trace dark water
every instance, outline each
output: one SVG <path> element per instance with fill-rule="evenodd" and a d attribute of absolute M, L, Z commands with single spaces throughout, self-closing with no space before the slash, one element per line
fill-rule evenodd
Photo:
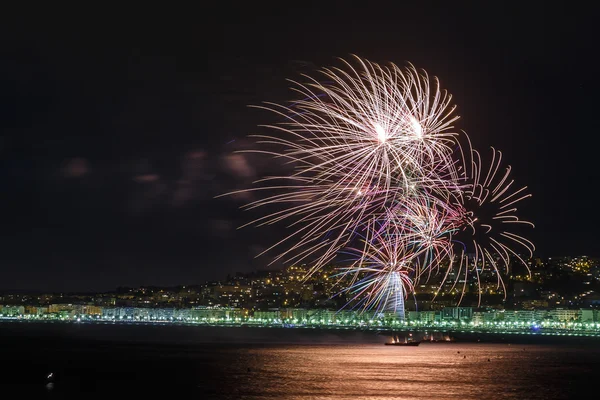
<path fill-rule="evenodd" d="M 597 377 L 600 370 L 600 345 L 598 341 L 559 342 L 538 344 L 514 343 L 423 343 L 417 347 L 400 347 L 382 346 L 388 337 L 364 332 L 343 332 L 270 329 L 202 328 L 163 326 L 81 325 L 0 323 L 1 356 L 0 393 L 39 394 L 36 398 L 53 397 L 57 398 L 83 394 L 87 397 L 127 396 L 170 396 L 189 393 L 199 399 L 553 399 L 586 398 L 597 390 Z M 53 390 L 46 389 L 48 373 L 53 373 Z"/>

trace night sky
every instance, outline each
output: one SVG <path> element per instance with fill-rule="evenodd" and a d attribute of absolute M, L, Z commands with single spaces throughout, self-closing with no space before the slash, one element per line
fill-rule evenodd
<path fill-rule="evenodd" d="M 347 5 L 310 7 L 304 2 L 282 2 L 280 7 L 248 5 L 243 8 L 222 2 L 222 8 L 135 10 L 38 10 L 37 16 L 27 12 L 3 15 L 0 58 L 0 186 L 0 290 L 106 290 L 121 286 L 192 284 L 265 267 L 271 259 L 253 257 L 278 237 L 275 229 L 235 229 L 252 217 L 238 210 L 244 198 L 214 199 L 215 195 L 246 186 L 273 166 L 268 158 L 241 156 L 232 152 L 251 146 L 245 136 L 257 132 L 257 124 L 275 122 L 274 116 L 246 107 L 264 101 L 284 102 L 294 96 L 285 80 L 322 66 L 337 65 L 336 58 L 356 54 L 375 62 L 411 63 L 440 78 L 442 86 L 453 94 L 461 118 L 456 127 L 466 130 L 476 148 L 498 147 L 512 166 L 518 183 L 528 185 L 533 196 L 522 208 L 522 216 L 537 223 L 532 237 L 541 256 L 599 254 L 598 214 L 598 99 L 596 30 L 593 10 L 529 5 L 512 7 L 503 2 L 462 7 L 454 3 L 435 7 L 379 3 L 346 9 Z"/>

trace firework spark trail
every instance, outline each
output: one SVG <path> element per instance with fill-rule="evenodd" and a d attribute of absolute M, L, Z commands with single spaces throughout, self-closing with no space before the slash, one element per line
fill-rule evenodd
<path fill-rule="evenodd" d="M 350 255 L 356 259 L 349 267 L 341 268 L 338 276 L 343 277 L 350 276 L 351 283 L 341 290 L 340 294 L 347 294 L 350 298 L 347 305 L 354 303 L 356 307 L 366 310 L 374 309 L 378 312 L 382 311 L 405 312 L 396 308 L 399 300 L 397 296 L 405 297 L 414 291 L 414 279 L 416 272 L 411 261 L 414 256 L 405 251 L 404 239 L 399 236 L 385 238 L 380 235 L 375 235 L 372 240 L 364 240 L 362 248 L 349 248 L 345 253 Z"/>
<path fill-rule="evenodd" d="M 307 277 L 332 260 L 343 250 L 349 248 L 359 257 L 342 275 L 353 276 L 349 289 L 357 296 L 367 296 L 363 306 L 379 307 L 389 299 L 390 287 L 402 283 L 403 294 L 409 295 L 418 281 L 442 273 L 442 285 L 453 275 L 452 290 L 463 275 L 463 295 L 468 277 L 475 274 L 478 284 L 482 270 L 488 266 L 497 273 L 498 287 L 503 286 L 500 274 L 514 258 L 527 265 L 513 246 L 522 247 L 531 254 L 534 244 L 508 229 L 517 225 L 534 225 L 518 218 L 516 204 L 530 196 L 524 187 L 514 191 L 509 167 L 501 173 L 501 153 L 493 149 L 490 167 L 483 169 L 480 154 L 473 149 L 467 134 L 455 132 L 452 124 L 458 119 L 449 94 L 441 90 L 439 81 L 410 65 L 403 69 L 395 65 L 382 66 L 354 56 L 353 63 L 341 59 L 343 66 L 322 69 L 322 80 L 304 75 L 306 83 L 290 81 L 300 98 L 288 106 L 271 103 L 256 107 L 275 113 L 282 123 L 262 126 L 274 132 L 269 135 L 253 135 L 260 148 L 244 151 L 270 155 L 294 167 L 293 173 L 267 177 L 255 182 L 257 186 L 241 192 L 254 191 L 262 196 L 245 205 L 244 209 L 270 209 L 265 215 L 245 225 L 261 226 L 284 223 L 292 232 L 260 254 L 276 252 L 272 262 L 307 263 L 312 266 Z M 481 209 L 492 209 L 495 215 L 486 221 L 479 216 Z"/>
<path fill-rule="evenodd" d="M 416 70 L 412 65 L 402 70 L 396 66 L 384 67 L 355 57 L 358 68 L 343 60 L 346 68 L 329 68 L 322 71 L 327 83 L 323 84 L 307 75 L 308 83 L 291 82 L 302 99 L 294 103 L 292 108 L 272 103 L 260 107 L 276 113 L 285 121 L 280 125 L 264 125 L 276 131 L 277 135 L 254 135 L 260 145 L 274 146 L 276 150 L 252 150 L 283 158 L 297 168 L 292 175 L 268 177 L 258 182 L 261 186 L 250 190 L 268 190 L 263 198 L 246 205 L 248 209 L 282 204 L 286 208 L 252 221 L 248 225 L 262 225 L 285 221 L 296 230 L 265 252 L 288 246 L 274 260 L 281 260 L 300 250 L 303 256 L 286 260 L 296 262 L 304 261 L 319 252 L 326 252 L 313 265 L 314 272 L 355 237 L 354 233 L 368 228 L 385 210 L 413 192 L 449 193 L 461 186 L 460 166 L 452 156 L 458 144 L 457 133 L 452 132 L 452 124 L 458 117 L 453 115 L 454 107 L 450 106 L 451 96 L 441 91 L 437 80 L 431 81 L 427 75 Z M 321 239 L 325 233 L 342 229 L 347 231 L 338 233 L 328 249 Z"/>
<path fill-rule="evenodd" d="M 481 272 L 491 267 L 497 278 L 496 290 L 502 288 L 506 299 L 506 289 L 501 275 L 507 273 L 512 259 L 515 259 L 529 270 L 527 263 L 514 248 L 516 246 L 527 253 L 528 257 L 532 257 L 535 247 L 531 241 L 522 236 L 511 231 L 516 224 L 534 228 L 534 223 L 519 219 L 517 206 L 519 202 L 532 196 L 526 192 L 527 187 L 514 188 L 514 180 L 510 178 L 511 167 L 507 166 L 502 172 L 502 153 L 492 147 L 492 158 L 488 168 L 484 168 L 480 153 L 476 150 L 472 150 L 472 158 L 470 178 L 467 189 L 458 196 L 459 202 L 454 205 L 458 218 L 453 236 L 455 238 L 461 237 L 459 249 L 455 255 L 458 260 L 454 265 L 458 276 L 465 275 L 465 282 L 470 274 L 475 274 L 479 286 Z M 488 215 L 479 217 L 480 211 L 486 211 Z M 478 290 L 479 303 L 481 301 L 481 290 Z"/>

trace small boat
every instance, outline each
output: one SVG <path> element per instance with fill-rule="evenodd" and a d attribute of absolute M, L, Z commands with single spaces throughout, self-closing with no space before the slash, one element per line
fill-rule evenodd
<path fill-rule="evenodd" d="M 386 342 L 385 345 L 398 346 L 417 346 L 422 342 L 418 341 L 408 341 L 406 342 Z"/>

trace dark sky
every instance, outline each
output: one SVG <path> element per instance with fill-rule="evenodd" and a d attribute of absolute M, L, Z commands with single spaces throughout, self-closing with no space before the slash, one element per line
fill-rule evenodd
<path fill-rule="evenodd" d="M 221 3 L 220 8 L 168 9 L 42 10 L 4 13 L 0 39 L 0 184 L 0 289 L 79 290 L 111 289 L 119 285 L 163 285 L 190 284 L 223 277 L 229 273 L 263 268 L 270 259 L 252 257 L 277 236 L 267 229 L 234 229 L 251 217 L 238 211 L 241 199 L 214 199 L 214 195 L 246 186 L 267 167 L 268 160 L 232 155 L 233 151 L 249 145 L 244 137 L 256 132 L 256 124 L 273 121 L 271 116 L 246 107 L 266 100 L 279 102 L 294 98 L 285 79 L 334 63 L 352 53 L 376 62 L 412 63 L 439 77 L 443 87 L 453 94 L 461 119 L 457 126 L 467 131 L 476 148 L 497 147 L 503 151 L 519 182 L 530 187 L 533 197 L 521 213 L 538 225 L 531 237 L 542 255 L 598 255 L 600 215 L 596 209 L 599 177 L 597 51 L 595 10 L 572 6 L 510 5 L 504 2 L 482 5 L 408 6 L 396 1 L 387 3 L 311 7 L 305 2 L 284 2 L 278 7 Z"/>

